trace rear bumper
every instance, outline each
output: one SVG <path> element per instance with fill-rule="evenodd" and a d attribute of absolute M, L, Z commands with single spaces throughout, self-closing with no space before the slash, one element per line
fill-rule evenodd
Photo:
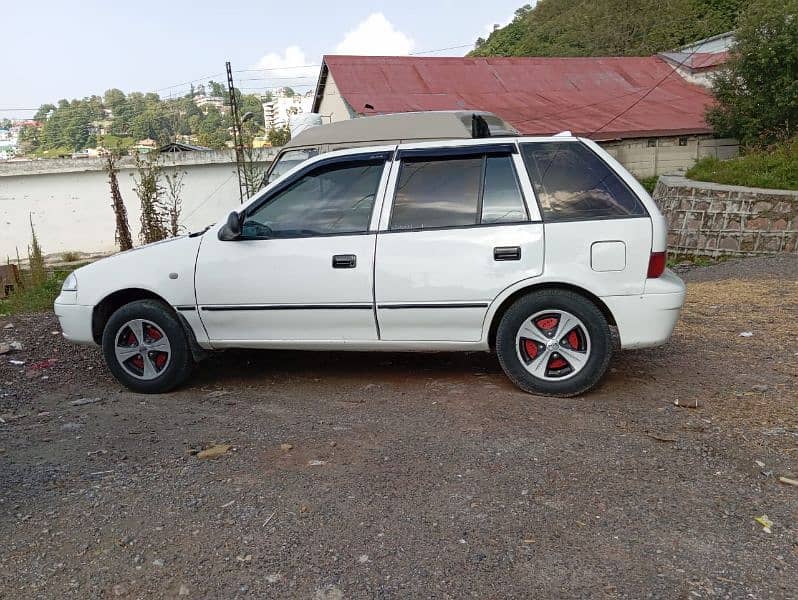
<path fill-rule="evenodd" d="M 681 279 L 670 270 L 666 270 L 660 278 L 647 280 L 645 294 L 633 296 L 610 296 L 601 298 L 614 316 L 618 329 L 622 348 L 629 349 L 653 347 L 661 345 L 668 341 L 678 320 L 685 298 L 685 286 Z"/>
<path fill-rule="evenodd" d="M 65 339 L 74 343 L 96 345 L 92 333 L 92 324 L 93 306 L 87 306 L 75 304 L 67 304 L 56 302 L 54 305 L 54 311 L 59 321 Z"/>

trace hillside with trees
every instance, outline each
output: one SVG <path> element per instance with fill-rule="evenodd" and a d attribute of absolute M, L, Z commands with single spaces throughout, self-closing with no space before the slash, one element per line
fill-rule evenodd
<path fill-rule="evenodd" d="M 26 127 L 20 133 L 20 147 L 26 155 L 57 156 L 99 146 L 123 152 L 138 141 L 149 138 L 161 144 L 176 140 L 178 136 L 189 137 L 198 144 L 212 148 L 223 148 L 231 138 L 232 121 L 227 107 L 229 103 L 227 91 L 224 85 L 210 80 L 207 91 L 202 84 L 182 97 L 165 99 L 154 93 L 131 92 L 127 95 L 118 89 L 107 90 L 104 95 L 70 100 L 62 99 L 56 104 L 43 104 L 32 118 L 41 123 L 41 127 Z M 263 125 L 262 98 L 236 90 L 241 113 L 252 112 L 251 124 Z M 214 104 L 198 105 L 197 99 L 207 97 L 221 104 L 221 109 Z"/>
<path fill-rule="evenodd" d="M 506 26 L 495 31 L 486 39 L 478 39 L 472 56 L 643 56 L 678 47 L 694 41 L 733 29 L 740 10 L 749 4 L 743 0 L 601 0 L 540 0 L 534 8 L 529 5 L 523 6 L 516 11 L 514 20 Z"/>

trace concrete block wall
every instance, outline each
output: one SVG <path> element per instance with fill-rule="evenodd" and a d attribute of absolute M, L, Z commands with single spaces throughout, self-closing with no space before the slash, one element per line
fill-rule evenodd
<path fill-rule="evenodd" d="M 735 186 L 693 181 L 679 176 L 660 176 L 653 197 L 668 221 L 668 245 L 671 252 L 715 257 L 723 255 L 744 256 L 790 253 L 798 255 L 798 192 Z"/>

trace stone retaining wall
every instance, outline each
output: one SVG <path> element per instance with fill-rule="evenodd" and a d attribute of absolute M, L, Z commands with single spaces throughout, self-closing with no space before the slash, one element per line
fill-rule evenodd
<path fill-rule="evenodd" d="M 670 252 L 717 257 L 721 255 L 744 256 L 774 254 L 783 252 L 798 254 L 798 192 L 726 185 L 694 181 L 678 176 L 660 176 L 653 197 L 667 219 L 669 227 L 668 244 Z"/>

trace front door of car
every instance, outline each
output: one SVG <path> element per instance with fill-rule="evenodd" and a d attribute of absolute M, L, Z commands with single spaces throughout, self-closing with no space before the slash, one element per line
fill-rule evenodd
<path fill-rule="evenodd" d="M 483 324 L 489 305 L 503 290 L 519 281 L 540 275 L 543 267 L 544 251 L 543 228 L 529 183 L 517 175 L 523 168 L 515 143 L 493 144 L 436 148 L 426 144 L 399 146 L 399 165 L 394 167 L 389 188 L 394 193 L 390 203 L 386 197 L 377 244 L 375 275 L 375 292 L 381 339 L 392 341 L 479 341 L 483 333 Z"/>
<path fill-rule="evenodd" d="M 223 242 L 211 231 L 199 250 L 195 280 L 198 309 L 210 340 L 218 347 L 268 342 L 365 340 L 377 340 L 373 300 L 373 269 L 376 221 L 371 223 L 375 202 L 385 185 L 389 153 L 372 153 L 321 158 L 310 164 L 249 205 L 241 215 L 242 231 L 238 239 Z"/>

